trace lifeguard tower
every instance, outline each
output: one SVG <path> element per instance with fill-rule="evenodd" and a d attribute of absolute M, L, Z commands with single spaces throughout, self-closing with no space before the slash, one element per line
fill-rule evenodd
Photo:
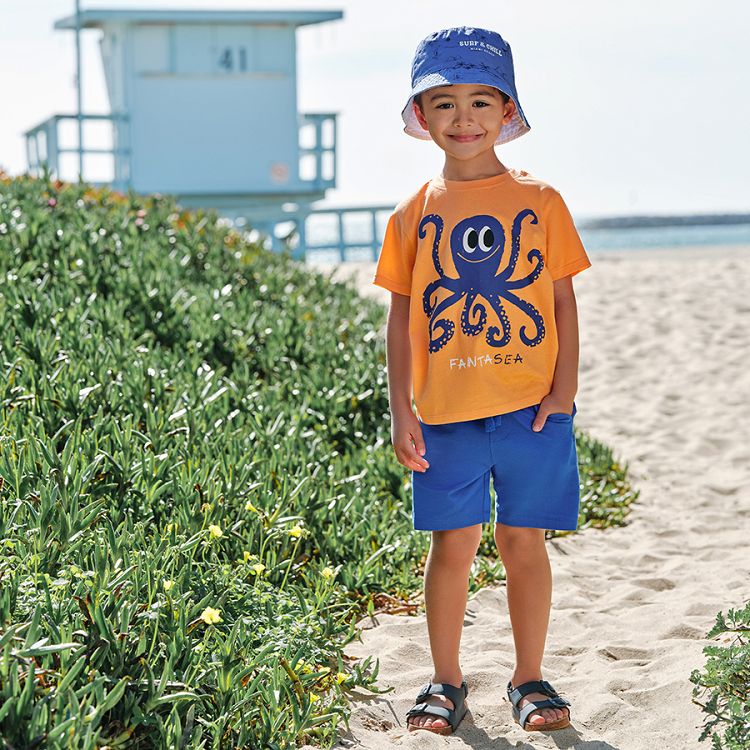
<path fill-rule="evenodd" d="M 342 11 L 254 11 L 90 9 L 56 21 L 54 28 L 77 31 L 79 110 L 76 114 L 56 114 L 26 132 L 28 171 L 39 174 L 45 164 L 62 179 L 79 179 L 141 193 L 171 193 L 186 207 L 214 208 L 241 228 L 246 223 L 267 235 L 271 249 L 283 248 L 282 235 L 293 234 L 293 256 L 302 258 L 309 249 L 325 250 L 344 260 L 349 257 L 375 257 L 390 206 L 317 209 L 311 205 L 336 185 L 336 113 L 299 113 L 297 108 L 296 29 L 301 26 L 342 19 Z M 88 115 L 81 112 L 79 32 L 88 29 L 101 30 L 100 44 L 111 114 Z M 67 143 L 61 131 L 67 127 L 74 136 Z M 104 159 L 106 175 L 92 176 L 95 167 L 101 174 Z"/>

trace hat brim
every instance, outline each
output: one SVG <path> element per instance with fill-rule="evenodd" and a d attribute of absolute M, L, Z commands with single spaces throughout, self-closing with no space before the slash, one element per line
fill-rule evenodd
<path fill-rule="evenodd" d="M 430 133 L 422 128 L 413 111 L 413 102 L 416 95 L 435 87 L 460 83 L 472 83 L 482 85 L 488 85 L 501 91 L 509 96 L 515 104 L 515 110 L 512 120 L 508 123 L 503 125 L 494 145 L 499 145 L 515 139 L 529 132 L 531 126 L 524 114 L 513 87 L 503 80 L 497 77 L 485 74 L 464 76 L 454 70 L 433 72 L 416 82 L 409 98 L 402 112 L 402 118 L 405 124 L 404 131 L 409 135 L 421 140 L 432 140 Z"/>

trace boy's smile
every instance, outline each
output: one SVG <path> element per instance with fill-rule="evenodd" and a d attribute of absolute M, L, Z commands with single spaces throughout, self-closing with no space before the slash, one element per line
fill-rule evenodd
<path fill-rule="evenodd" d="M 454 84 L 430 88 L 421 95 L 421 106 L 414 104 L 415 115 L 421 126 L 430 132 L 432 139 L 446 153 L 446 164 L 449 172 L 452 163 L 462 171 L 474 167 L 480 169 L 497 160 L 494 150 L 494 144 L 504 124 L 510 122 L 516 109 L 512 99 L 505 103 L 499 91 L 491 86 L 475 84 Z"/>

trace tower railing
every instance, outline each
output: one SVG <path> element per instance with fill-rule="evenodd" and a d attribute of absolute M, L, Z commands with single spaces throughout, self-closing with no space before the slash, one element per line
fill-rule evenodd
<path fill-rule="evenodd" d="M 46 164 L 55 175 L 61 178 L 61 156 L 68 154 L 78 155 L 78 168 L 76 172 L 81 179 L 96 185 L 110 184 L 114 189 L 127 189 L 129 182 L 130 148 L 128 142 L 128 118 L 125 114 L 112 114 L 92 114 L 79 116 L 74 114 L 56 114 L 25 132 L 27 161 L 29 172 L 34 175 L 39 175 Z M 60 131 L 60 124 L 68 121 L 77 122 L 81 120 L 84 124 L 88 122 L 111 122 L 111 147 L 94 147 L 86 145 L 85 141 L 78 143 L 78 137 L 73 137 L 74 145 L 66 145 L 61 142 Z M 84 158 L 89 155 L 103 155 L 111 158 L 111 168 L 106 170 L 112 175 L 112 179 L 96 180 L 90 178 L 90 171 Z M 79 168 L 83 163 L 83 171 Z"/>
<path fill-rule="evenodd" d="M 298 207 L 284 216 L 276 215 L 261 219 L 256 218 L 249 222 L 250 227 L 260 232 L 267 237 L 266 244 L 267 248 L 278 252 L 288 250 L 293 258 L 300 260 L 311 258 L 334 263 L 342 261 L 373 261 L 377 260 L 388 218 L 393 211 L 393 205 L 374 205 L 369 206 L 308 208 Z"/>

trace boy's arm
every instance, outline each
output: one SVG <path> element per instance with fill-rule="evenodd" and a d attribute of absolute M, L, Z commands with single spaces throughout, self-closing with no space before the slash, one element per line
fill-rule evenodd
<path fill-rule="evenodd" d="M 396 411 L 403 413 L 406 409 L 411 411 L 411 357 L 409 337 L 409 315 L 410 297 L 405 295 L 392 292 L 389 310 L 386 336 L 389 401 L 392 413 Z"/>
<path fill-rule="evenodd" d="M 423 471 L 430 465 L 422 456 L 425 451 L 424 441 L 419 423 L 412 409 L 412 367 L 409 334 L 409 316 L 410 296 L 392 292 L 387 324 L 386 338 L 389 399 L 392 421 L 392 441 L 398 460 L 403 465 L 414 470 Z"/>
<path fill-rule="evenodd" d="M 578 388 L 579 342 L 577 304 L 573 288 L 572 277 L 569 275 L 554 281 L 554 295 L 555 317 L 559 346 L 553 382 L 552 393 L 566 405 L 564 411 L 572 412 L 574 398 Z"/>
<path fill-rule="evenodd" d="M 558 339 L 558 352 L 551 391 L 542 401 L 532 426 L 535 431 L 541 430 L 548 414 L 559 412 L 572 413 L 574 399 L 578 386 L 579 342 L 577 306 L 572 281 L 572 276 L 568 275 L 554 281 L 554 310 Z"/>

